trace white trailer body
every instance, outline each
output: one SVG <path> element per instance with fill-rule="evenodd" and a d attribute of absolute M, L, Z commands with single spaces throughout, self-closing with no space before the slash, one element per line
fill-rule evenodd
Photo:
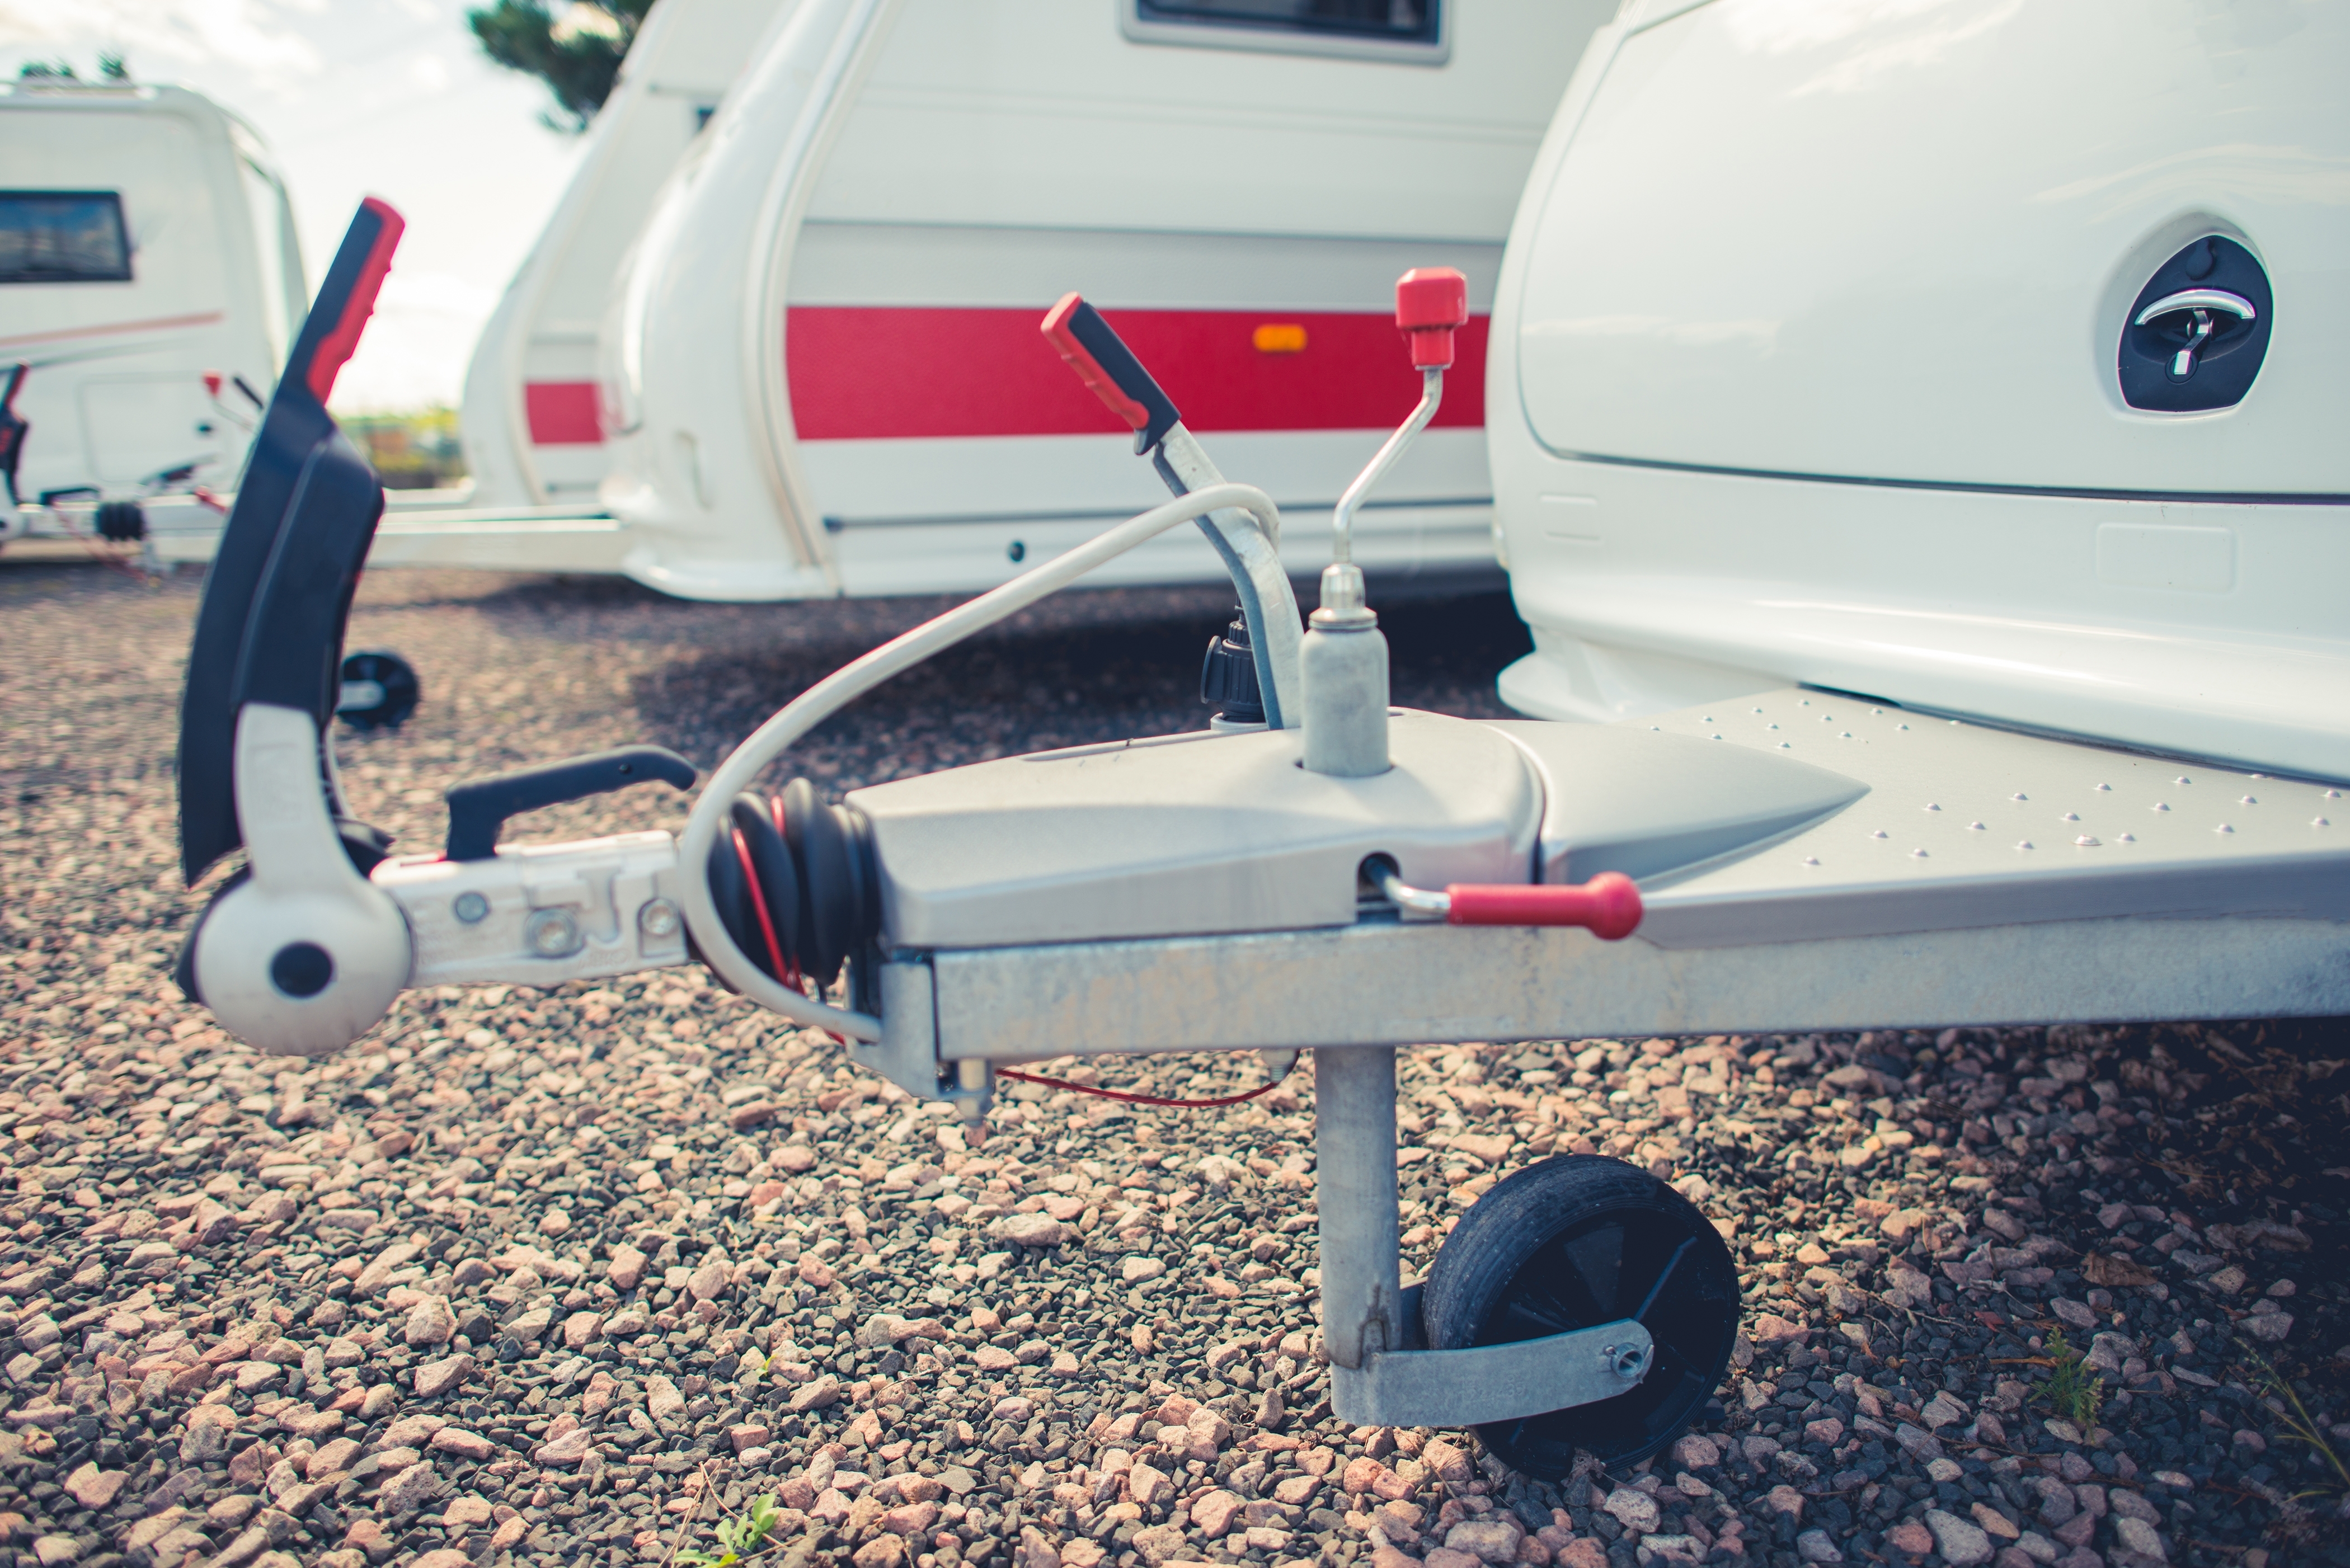
<path fill-rule="evenodd" d="M 1793 680 L 2133 747 L 2335 780 L 2350 768 L 2350 460 L 2343 365 L 2350 354 L 2350 132 L 2337 73 L 2350 51 L 2350 12 L 2293 6 L 2272 28 L 2217 5 L 2152 11 L 2121 2 L 1805 9 L 1725 0 L 1709 5 L 1634 3 L 1596 38 L 1557 113 L 1518 213 L 1496 302 L 1487 431 L 1513 589 L 1537 650 L 1502 677 L 1503 697 L 1538 716 L 1616 722 L 1712 703 L 1725 723 L 1769 723 L 1726 700 Z"/>
<path fill-rule="evenodd" d="M 43 493 L 79 493 L 83 501 L 135 497 L 161 488 L 161 476 L 185 471 L 179 483 L 233 487 L 258 409 L 233 389 L 237 377 L 266 399 L 308 299 L 284 184 L 254 130 L 201 95 L 180 88 L 18 81 L 0 84 L 0 366 L 22 361 L 31 368 L 16 408 L 31 424 L 16 481 L 31 524 L 45 515 L 32 506 Z M 206 371 L 224 379 L 220 399 L 206 388 Z"/>
<path fill-rule="evenodd" d="M 803 0 L 786 8 L 708 130 L 690 149 L 638 240 L 604 334 L 605 505 L 625 532 L 624 571 L 681 597 L 739 599 L 974 590 L 1005 579 L 1149 501 L 1156 484 L 1110 417 L 1070 380 L 1036 330 L 1055 296 L 1082 289 L 1149 361 L 1222 464 L 1259 476 L 1306 538 L 1412 399 L 1383 375 L 1397 347 L 1389 286 L 1408 265 L 1451 265 L 1468 274 L 1474 311 L 1456 398 L 1362 524 L 1362 559 L 1385 573 L 1493 568 L 1476 361 L 1506 228 L 1541 131 L 1606 1 L 1394 6 L 1390 22 L 1338 31 L 1260 5 L 1162 7 L 1138 0 Z M 1112 567 L 1114 582 L 1211 581 L 1223 570 L 1203 541 L 1174 535 Z M 1295 566 L 1313 570 L 1319 547 L 1300 545 Z"/>
<path fill-rule="evenodd" d="M 668 174 L 709 119 L 771 23 L 794 0 L 660 0 L 630 47 L 613 91 L 593 122 L 582 161 L 560 202 L 512 281 L 477 343 L 465 382 L 462 427 L 473 507 L 592 506 L 606 469 L 595 379 L 598 331 L 614 280 Z"/>

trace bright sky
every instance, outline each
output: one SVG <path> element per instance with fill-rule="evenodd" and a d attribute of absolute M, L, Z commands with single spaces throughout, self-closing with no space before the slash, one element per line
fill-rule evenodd
<path fill-rule="evenodd" d="M 464 0 L 0 0 L 0 71 L 12 78 L 26 60 L 64 58 L 83 77 L 95 77 L 100 49 L 123 53 L 134 79 L 191 87 L 242 116 L 266 138 L 289 187 L 313 291 L 361 196 L 383 197 L 407 218 L 407 232 L 360 349 L 339 377 L 332 401 L 339 411 L 400 410 L 459 401 L 466 363 L 480 329 L 569 178 L 581 140 L 546 129 L 537 117 L 553 103 L 540 81 L 496 67 L 483 57 L 464 19 Z"/>

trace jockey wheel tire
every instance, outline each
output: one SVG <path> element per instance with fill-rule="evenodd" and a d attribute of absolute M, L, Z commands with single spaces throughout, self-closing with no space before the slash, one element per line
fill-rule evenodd
<path fill-rule="evenodd" d="M 1653 1365 L 1638 1386 L 1605 1401 L 1477 1428 L 1485 1448 L 1523 1475 L 1553 1482 L 1568 1477 L 1579 1449 L 1611 1465 L 1632 1464 L 1661 1449 L 1702 1413 L 1722 1377 L 1736 1338 L 1740 1311 L 1736 1266 L 1721 1237 L 1697 1207 L 1661 1180 L 1623 1161 L 1595 1156 L 1561 1156 L 1516 1172 L 1480 1197 L 1442 1245 L 1422 1294 L 1422 1319 L 1428 1344 L 1438 1350 L 1517 1342 L 1637 1316 L 1654 1339 Z"/>
<path fill-rule="evenodd" d="M 412 666 L 396 653 L 379 649 L 356 651 L 345 656 L 339 670 L 345 696 L 337 708 L 337 716 L 359 730 L 397 727 L 414 712 L 421 697 L 421 684 Z"/>

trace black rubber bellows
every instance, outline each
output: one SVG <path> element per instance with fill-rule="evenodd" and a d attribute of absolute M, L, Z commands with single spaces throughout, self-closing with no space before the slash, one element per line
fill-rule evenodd
<path fill-rule="evenodd" d="M 845 960 L 866 948 L 879 932 L 880 901 L 868 827 L 861 815 L 846 807 L 827 805 L 806 779 L 795 779 L 776 800 L 745 792 L 729 805 L 729 828 L 712 847 L 709 869 L 712 897 L 727 931 L 763 973 L 789 982 L 788 974 L 778 974 L 774 958 L 779 949 L 786 970 L 827 988 L 838 976 Z"/>

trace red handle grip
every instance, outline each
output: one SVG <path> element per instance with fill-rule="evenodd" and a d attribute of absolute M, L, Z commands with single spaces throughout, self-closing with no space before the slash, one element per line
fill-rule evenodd
<path fill-rule="evenodd" d="M 1155 447 L 1181 417 L 1177 408 L 1099 313 L 1074 291 L 1058 301 L 1041 324 L 1042 334 L 1088 389 L 1137 432 L 1137 454 Z"/>
<path fill-rule="evenodd" d="M 1465 275 L 1453 268 L 1415 268 L 1404 274 L 1397 285 L 1397 325 L 1408 337 L 1415 369 L 1449 369 L 1455 357 L 1454 331 L 1468 321 Z"/>
<path fill-rule="evenodd" d="M 1632 879 L 1618 872 L 1601 872 L 1583 885 L 1451 885 L 1445 889 L 1451 902 L 1447 919 L 1450 924 L 1584 927 L 1603 940 L 1617 940 L 1630 935 L 1639 925 L 1644 912 L 1641 898 Z"/>
<path fill-rule="evenodd" d="M 365 197 L 331 265 L 287 360 L 284 379 L 306 385 L 319 404 L 326 403 L 340 369 L 356 350 L 404 229 L 404 218 L 380 198 Z"/>

